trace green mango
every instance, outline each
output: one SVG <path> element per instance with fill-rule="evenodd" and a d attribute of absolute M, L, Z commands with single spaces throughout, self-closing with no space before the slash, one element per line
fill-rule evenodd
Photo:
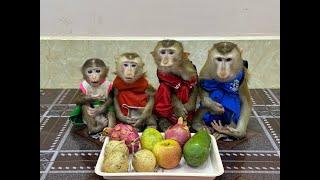
<path fill-rule="evenodd" d="M 199 131 L 187 141 L 183 148 L 183 155 L 185 160 L 188 165 L 193 167 L 197 167 L 203 164 L 208 158 L 210 153 L 211 145 L 211 138 L 207 131 L 202 130 L 200 131 Z"/>

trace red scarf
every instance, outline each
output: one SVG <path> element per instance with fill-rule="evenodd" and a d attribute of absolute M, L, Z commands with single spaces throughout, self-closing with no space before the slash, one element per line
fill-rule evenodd
<path fill-rule="evenodd" d="M 147 103 L 148 97 L 148 96 L 145 91 L 148 87 L 148 82 L 145 77 L 142 77 L 133 83 L 129 84 L 125 83 L 118 75 L 113 82 L 113 86 L 118 89 L 118 93 L 117 98 L 121 110 L 124 115 L 127 116 L 128 112 L 128 108 L 123 107 L 123 103 L 129 106 L 140 107 L 145 107 Z"/>
<path fill-rule="evenodd" d="M 195 77 L 188 81 L 186 81 L 177 76 L 167 73 L 158 70 L 157 73 L 160 85 L 155 95 L 155 113 L 160 116 L 163 117 L 167 118 L 172 122 L 170 123 L 175 124 L 177 121 L 177 117 L 174 117 L 173 108 L 171 104 L 171 93 L 174 93 L 183 104 L 188 102 L 190 94 L 196 85 L 197 83 L 197 77 Z M 191 117 L 191 113 L 189 113 L 188 118 L 189 121 Z"/>

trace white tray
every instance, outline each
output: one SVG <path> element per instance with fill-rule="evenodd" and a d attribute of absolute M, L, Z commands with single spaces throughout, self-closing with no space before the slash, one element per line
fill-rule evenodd
<path fill-rule="evenodd" d="M 131 165 L 132 155 L 130 155 L 129 166 L 129 172 L 123 173 L 107 173 L 101 171 L 104 158 L 104 152 L 106 144 L 109 142 L 109 138 L 106 138 L 99 156 L 97 163 L 95 167 L 95 173 L 100 176 L 102 176 L 106 179 L 185 179 L 183 180 L 192 179 L 213 179 L 218 176 L 222 175 L 224 173 L 224 169 L 222 163 L 215 138 L 211 134 L 211 146 L 210 155 L 207 161 L 202 165 L 196 168 L 188 166 L 182 156 L 181 160 L 179 164 L 176 168 L 167 170 L 168 169 L 158 168 L 156 172 L 135 172 Z M 194 133 L 191 134 L 193 137 Z M 141 133 L 138 134 L 141 136 Z"/>

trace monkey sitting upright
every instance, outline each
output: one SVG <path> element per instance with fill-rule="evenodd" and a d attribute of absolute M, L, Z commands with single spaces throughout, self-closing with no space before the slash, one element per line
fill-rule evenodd
<path fill-rule="evenodd" d="M 76 101 L 77 106 L 75 110 L 71 113 L 70 120 L 73 122 L 83 123 L 87 125 L 89 134 L 93 134 L 97 133 L 101 131 L 106 127 L 115 127 L 115 117 L 114 110 L 112 104 L 112 82 L 107 81 L 106 79 L 109 69 L 101 59 L 93 58 L 87 60 L 83 65 L 81 70 L 83 75 L 84 81 L 80 85 L 80 89 L 82 93 Z"/>
<path fill-rule="evenodd" d="M 200 95 L 201 104 L 195 116 L 194 129 L 199 130 L 203 127 L 212 132 L 216 139 L 232 137 L 238 139 L 246 136 L 246 131 L 249 119 L 252 104 L 247 84 L 248 80 L 247 66 L 246 61 L 243 61 L 240 50 L 236 44 L 229 42 L 221 42 L 213 45 L 208 53 L 208 57 L 199 75 L 200 87 L 199 91 Z"/>
<path fill-rule="evenodd" d="M 121 55 L 116 57 L 116 77 L 113 82 L 114 92 L 115 93 L 114 102 L 117 120 L 124 123 L 131 125 L 141 132 L 147 127 L 157 128 L 157 124 L 152 111 L 154 104 L 154 98 L 155 90 L 145 77 L 145 73 L 143 70 L 144 64 L 140 56 L 136 53 L 125 53 Z"/>
<path fill-rule="evenodd" d="M 155 106 L 154 111 L 157 116 L 159 120 L 159 126 L 162 131 L 166 131 L 170 126 L 176 123 L 178 118 L 182 117 L 187 120 L 188 124 L 191 124 L 192 116 L 194 112 L 196 107 L 197 93 L 197 72 L 196 68 L 188 58 L 189 53 L 184 52 L 183 48 L 182 43 L 175 40 L 163 40 L 159 41 L 154 49 L 151 53 L 157 66 L 157 74 L 160 84 L 155 96 Z"/>

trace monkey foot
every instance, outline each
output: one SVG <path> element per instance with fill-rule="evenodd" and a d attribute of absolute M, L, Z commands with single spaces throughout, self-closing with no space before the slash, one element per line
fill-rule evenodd
<path fill-rule="evenodd" d="M 91 134 L 90 137 L 94 139 L 100 139 L 100 135 L 101 137 L 100 133 L 95 133 L 97 134 Z"/>
<path fill-rule="evenodd" d="M 234 138 L 228 136 L 226 137 L 222 137 L 221 140 L 227 142 L 231 142 L 235 140 Z"/>
<path fill-rule="evenodd" d="M 94 135 L 90 135 L 89 136 L 88 131 L 87 127 L 86 127 L 82 129 L 78 129 L 74 131 L 75 134 L 85 139 L 86 140 L 88 140 L 98 145 L 99 146 L 100 146 L 104 143 L 99 140 L 100 136 L 99 133 Z M 99 136 L 98 138 L 96 137 Z"/>

